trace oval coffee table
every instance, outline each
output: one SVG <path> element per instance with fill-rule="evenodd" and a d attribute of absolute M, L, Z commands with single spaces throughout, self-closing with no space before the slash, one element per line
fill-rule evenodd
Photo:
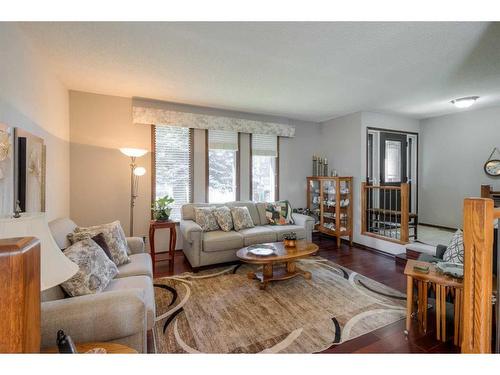
<path fill-rule="evenodd" d="M 267 256 L 260 256 L 249 253 L 249 247 L 241 248 L 237 253 L 237 257 L 242 261 L 246 263 L 262 265 L 262 271 L 248 273 L 248 278 L 252 279 L 256 279 L 260 281 L 260 289 L 265 289 L 267 285 L 270 281 L 286 280 L 299 275 L 307 279 L 311 279 L 311 273 L 298 268 L 295 262 L 296 260 L 310 256 L 318 251 L 318 245 L 304 240 L 299 240 L 295 247 L 285 247 L 283 242 L 279 242 L 263 244 L 267 246 L 272 245 L 275 249 L 274 254 Z M 254 248 L 258 245 L 252 245 L 250 248 Z M 284 264 L 281 266 L 274 266 L 277 264 Z"/>

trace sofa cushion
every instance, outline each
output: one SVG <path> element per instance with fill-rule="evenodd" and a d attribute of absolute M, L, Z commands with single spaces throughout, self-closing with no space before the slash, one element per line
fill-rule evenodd
<path fill-rule="evenodd" d="M 195 221 L 195 208 L 200 207 L 219 207 L 223 205 L 221 204 L 220 204 L 198 203 L 188 203 L 190 204 L 186 204 L 182 205 L 181 210 L 181 216 L 182 220 L 191 220 Z"/>
<path fill-rule="evenodd" d="M 203 251 L 208 252 L 213 252 L 225 250 L 238 249 L 244 246 L 243 236 L 239 233 L 234 231 L 226 232 L 218 230 L 220 231 L 215 231 L 203 233 Z"/>
<path fill-rule="evenodd" d="M 297 225 L 278 225 L 280 226 L 272 225 L 266 225 L 265 228 L 268 228 L 274 231 L 277 235 L 277 241 L 282 241 L 283 239 L 283 235 L 291 232 L 295 232 L 298 240 L 307 238 L 306 237 L 306 231 L 304 227 Z"/>
<path fill-rule="evenodd" d="M 147 322 L 147 328 L 148 330 L 153 328 L 155 319 L 155 304 L 153 283 L 151 278 L 147 276 L 129 276 L 131 277 L 119 278 L 115 279 L 111 281 L 105 290 L 105 292 L 112 291 L 116 291 L 132 289 L 139 289 L 143 290 L 144 294 L 144 303 L 146 308 Z"/>
<path fill-rule="evenodd" d="M 266 224 L 275 225 L 286 225 L 295 224 L 292 215 L 292 210 L 291 206 L 287 200 L 283 201 L 279 201 L 266 203 L 265 209 L 266 219 Z"/>
<path fill-rule="evenodd" d="M 449 262 L 463 264 L 464 262 L 464 242 L 462 230 L 458 229 L 453 236 L 448 245 L 446 250 L 443 255 L 443 259 L 445 262 Z"/>
<path fill-rule="evenodd" d="M 193 210 L 195 211 L 195 222 L 201 227 L 204 232 L 219 230 L 220 229 L 215 216 L 214 215 L 213 211 L 215 207 L 197 207 Z"/>
<path fill-rule="evenodd" d="M 148 276 L 153 279 L 152 264 L 151 258 L 149 253 L 140 253 L 138 254 L 133 254 L 129 257 L 130 259 L 130 263 L 125 264 L 118 266 L 119 273 L 115 278 L 120 278 L 132 276 Z"/>
<path fill-rule="evenodd" d="M 128 252 L 129 252 L 125 234 L 121 226 L 120 221 L 115 221 L 110 223 L 88 227 L 79 227 L 75 228 L 74 233 L 70 234 L 68 237 L 71 242 L 76 242 L 90 237 L 90 238 L 100 233 L 103 233 L 106 242 L 108 246 L 115 264 L 118 265 L 124 264 L 129 262 Z"/>
<path fill-rule="evenodd" d="M 261 226 L 257 226 L 252 228 L 243 229 L 238 232 L 243 236 L 244 246 L 250 246 L 248 245 L 267 243 L 272 242 L 276 242 L 277 236 L 276 232 L 268 228 Z"/>
<path fill-rule="evenodd" d="M 247 207 L 244 206 L 240 207 L 231 207 L 231 213 L 233 221 L 234 229 L 237 231 L 247 228 L 251 228 L 255 226 L 253 222 L 252 218 Z"/>
<path fill-rule="evenodd" d="M 79 269 L 77 273 L 69 279 L 60 285 L 70 296 L 78 296 L 97 293 L 105 289 L 111 280 L 118 274 L 118 270 L 116 266 L 106 255 L 101 247 L 91 239 L 87 239 L 76 243 L 64 250 L 64 254 L 72 261 L 78 265 Z"/>
<path fill-rule="evenodd" d="M 60 218 L 50 222 L 49 226 L 51 233 L 59 248 L 63 250 L 72 245 L 69 240 L 67 236 L 68 234 L 72 233 L 77 226 L 71 219 L 67 218 Z"/>
<path fill-rule="evenodd" d="M 234 229 L 233 221 L 230 209 L 226 206 L 221 206 L 223 207 L 218 207 L 214 208 L 213 213 L 216 218 L 218 224 L 222 230 L 228 232 Z"/>
<path fill-rule="evenodd" d="M 252 219 L 253 223 L 255 226 L 264 224 L 260 222 L 260 220 L 256 205 L 254 202 L 248 201 L 237 201 L 233 202 L 229 202 L 225 204 L 228 208 L 235 207 L 247 207 L 248 210 Z"/>

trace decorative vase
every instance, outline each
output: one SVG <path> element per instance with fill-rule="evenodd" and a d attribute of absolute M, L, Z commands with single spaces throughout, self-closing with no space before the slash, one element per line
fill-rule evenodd
<path fill-rule="evenodd" d="M 284 239 L 284 243 L 285 247 L 296 247 L 296 240 Z"/>

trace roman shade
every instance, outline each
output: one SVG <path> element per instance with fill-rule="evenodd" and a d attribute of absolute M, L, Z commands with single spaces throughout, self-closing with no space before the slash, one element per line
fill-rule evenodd
<path fill-rule="evenodd" d="M 277 135 L 259 134 L 252 134 L 252 155 L 257 156 L 267 156 L 276 157 L 278 156 L 277 143 Z"/>
<path fill-rule="evenodd" d="M 208 132 L 208 143 L 209 149 L 214 150 L 225 150 L 238 151 L 238 132 L 232 131 L 218 130 L 214 130 L 210 129 Z"/>
<path fill-rule="evenodd" d="M 133 104 L 132 111 L 133 123 L 160 126 L 172 126 L 197 129 L 206 129 L 232 131 L 236 132 L 266 134 L 287 137 L 294 137 L 295 133 L 295 128 L 289 125 L 277 122 L 259 121 L 242 118 L 237 115 L 227 111 L 228 116 L 202 113 L 204 108 L 197 108 L 196 113 L 187 111 L 172 110 L 168 105 L 170 103 L 161 103 L 155 102 L 145 105 L 145 101 L 138 101 L 137 104 Z"/>

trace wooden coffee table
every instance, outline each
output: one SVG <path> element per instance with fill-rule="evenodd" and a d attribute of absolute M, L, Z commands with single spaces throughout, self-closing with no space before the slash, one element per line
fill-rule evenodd
<path fill-rule="evenodd" d="M 292 278 L 299 275 L 307 279 L 311 279 L 311 273 L 298 268 L 295 262 L 296 260 L 310 256 L 318 251 L 318 246 L 313 243 L 300 239 L 295 247 L 285 247 L 283 242 L 269 243 L 264 245 L 272 245 L 276 249 L 273 255 L 267 256 L 258 256 L 250 253 L 248 247 L 240 249 L 237 253 L 237 257 L 242 261 L 246 263 L 262 265 L 262 271 L 248 273 L 248 279 L 256 279 L 260 281 L 260 289 L 265 289 L 268 283 L 272 281 L 284 280 Z"/>

